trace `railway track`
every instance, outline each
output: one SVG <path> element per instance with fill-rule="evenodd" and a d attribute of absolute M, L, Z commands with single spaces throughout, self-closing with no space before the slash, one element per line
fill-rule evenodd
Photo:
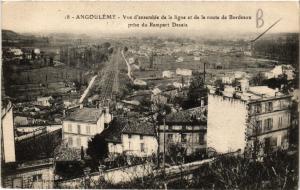
<path fill-rule="evenodd" d="M 113 95 L 119 93 L 119 85 L 120 87 L 119 80 L 119 68 L 120 56 L 120 50 L 118 49 L 111 57 L 110 61 L 106 63 L 106 64 L 102 71 L 99 72 L 98 75 L 100 79 L 97 85 L 99 86 L 100 90 L 99 98 L 101 104 L 105 104 L 108 101 L 112 99 Z"/>

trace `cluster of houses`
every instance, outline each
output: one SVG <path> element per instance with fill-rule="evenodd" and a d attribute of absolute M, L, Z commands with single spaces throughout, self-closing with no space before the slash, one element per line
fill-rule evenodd
<path fill-rule="evenodd" d="M 161 153 L 168 154 L 171 146 L 179 146 L 184 148 L 187 155 L 199 152 L 205 152 L 208 148 L 220 153 L 233 152 L 239 150 L 245 153 L 255 146 L 256 141 L 259 141 L 262 147 L 257 154 L 262 156 L 268 152 L 278 149 L 288 149 L 290 145 L 289 137 L 291 133 L 291 129 L 297 127 L 299 121 L 293 121 L 292 101 L 299 103 L 299 98 L 294 99 L 293 95 L 284 94 L 277 89 L 272 89 L 266 86 L 250 86 L 248 80 L 249 76 L 243 72 L 235 72 L 221 78 L 224 85 L 224 90 L 217 92 L 213 86 L 209 87 L 207 104 L 201 104 L 189 109 L 172 109 L 171 113 L 155 118 L 129 116 L 132 111 L 128 110 L 128 115 L 113 115 L 109 108 L 101 106 L 95 107 L 86 107 L 82 105 L 69 108 L 64 113 L 61 123 L 54 126 L 37 126 L 29 129 L 16 127 L 16 121 L 21 119 L 13 116 L 13 107 L 10 101 L 2 100 L 1 139 L 1 151 L 3 167 L 3 187 L 18 188 L 52 188 L 55 174 L 55 163 L 64 156 L 63 161 L 70 160 L 79 160 L 83 158 L 79 155 L 87 150 L 89 141 L 97 134 L 103 134 L 107 143 L 109 156 L 113 158 L 117 155 L 124 155 L 140 157 L 148 157 L 157 155 Z M 51 159 L 44 159 L 38 158 L 34 161 L 19 161 L 16 153 L 19 145 L 34 142 L 37 147 L 36 139 L 44 139 L 51 134 L 59 135 L 60 144 L 66 146 L 60 150 L 59 155 L 53 154 Z M 142 97 L 146 92 L 151 102 L 158 104 L 168 104 L 170 99 L 178 94 L 179 87 L 162 85 L 143 93 Z M 266 75 L 275 78 L 283 73 L 290 77 L 289 72 L 293 69 L 288 66 L 277 66 Z M 49 107 L 52 101 L 52 97 L 37 98 L 35 105 Z M 176 75 L 191 76 L 191 70 L 177 68 Z M 171 71 L 163 71 L 163 77 L 169 78 L 176 74 Z M 133 100 L 125 100 L 119 103 L 133 105 Z M 239 83 L 236 87 L 231 86 L 235 81 Z M 139 102 L 134 106 L 140 106 Z"/>
<path fill-rule="evenodd" d="M 43 52 L 38 48 L 34 48 L 24 49 L 17 48 L 11 47 L 13 48 L 4 49 L 3 53 L 4 57 L 8 58 L 23 59 L 30 59 L 28 60 L 34 59 L 40 57 Z"/>

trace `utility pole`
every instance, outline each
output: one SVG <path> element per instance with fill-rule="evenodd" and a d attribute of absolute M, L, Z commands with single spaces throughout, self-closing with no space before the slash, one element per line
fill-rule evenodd
<path fill-rule="evenodd" d="M 203 80 L 205 85 L 206 70 L 206 62 L 204 62 L 204 69 L 203 73 L 204 77 Z"/>
<path fill-rule="evenodd" d="M 163 118 L 163 132 L 164 136 L 163 141 L 163 164 L 164 174 L 165 172 L 165 118 Z"/>

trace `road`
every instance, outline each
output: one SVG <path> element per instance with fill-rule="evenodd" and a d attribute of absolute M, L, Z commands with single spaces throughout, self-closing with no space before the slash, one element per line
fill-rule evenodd
<path fill-rule="evenodd" d="M 133 79 L 131 75 L 131 67 L 127 60 L 126 60 L 123 50 L 121 52 L 123 58 L 127 65 L 128 70 L 128 74 L 127 74 L 129 78 L 133 81 Z"/>
<path fill-rule="evenodd" d="M 81 104 L 84 100 L 87 95 L 88 95 L 89 91 L 93 85 L 94 82 L 97 76 L 96 74 L 95 77 L 94 75 L 89 83 L 88 87 L 86 88 L 79 101 L 79 104 Z"/>

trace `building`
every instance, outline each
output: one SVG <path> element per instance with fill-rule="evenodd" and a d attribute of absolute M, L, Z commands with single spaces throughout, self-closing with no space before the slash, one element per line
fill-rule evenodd
<path fill-rule="evenodd" d="M 147 157 L 157 153 L 157 149 L 158 145 L 154 125 L 148 122 L 139 120 L 135 118 L 128 119 L 128 117 L 118 117 L 113 120 L 109 128 L 105 132 L 105 139 L 108 144 L 108 150 L 111 156 L 123 154 L 141 157 Z"/>
<path fill-rule="evenodd" d="M 81 107 L 70 113 L 63 121 L 63 139 L 67 141 L 69 147 L 78 148 L 82 147 L 87 148 L 88 143 L 89 139 L 95 135 L 100 133 L 104 130 L 106 125 L 109 124 L 112 119 L 111 115 L 108 108 L 104 109 L 98 108 L 88 108 L 80 106 Z"/>
<path fill-rule="evenodd" d="M 231 84 L 235 81 L 235 77 L 231 75 L 230 76 L 226 76 L 226 75 L 221 78 L 223 84 Z"/>
<path fill-rule="evenodd" d="M 194 61 L 200 61 L 200 57 L 198 56 L 194 56 Z"/>
<path fill-rule="evenodd" d="M 130 119 L 126 124 L 126 125 L 122 131 L 121 137 L 122 141 L 123 152 L 128 155 L 138 156 L 141 157 L 145 157 L 150 156 L 157 153 L 157 151 L 158 145 L 156 136 L 155 127 L 152 123 L 135 119 Z"/>
<path fill-rule="evenodd" d="M 126 126 L 128 119 L 123 117 L 119 117 L 113 119 L 105 135 L 105 141 L 107 142 L 108 146 L 108 151 L 110 155 L 118 155 L 123 153 L 122 138 L 121 139 L 122 133 L 122 132 Z"/>
<path fill-rule="evenodd" d="M 288 135 L 291 124 L 290 118 L 291 116 L 290 110 L 291 96 L 282 94 L 265 86 L 257 86 L 249 88 L 248 92 L 234 91 L 233 95 L 229 95 L 228 92 L 221 95 L 209 94 L 208 99 L 208 119 L 207 142 L 207 146 L 214 148 L 217 152 L 224 153 L 239 150 L 245 151 L 245 147 L 250 148 L 254 146 L 254 141 L 259 140 L 263 146 L 263 150 L 268 150 L 278 148 L 287 148 L 288 144 Z"/>
<path fill-rule="evenodd" d="M 12 169 L 3 168 L 2 188 L 9 188 L 13 189 L 14 188 L 21 189 L 25 188 L 32 189 L 50 189 L 54 188 L 54 166 L 53 159 L 44 159 L 42 160 L 38 160 L 25 162 L 16 166 L 17 167 Z"/>
<path fill-rule="evenodd" d="M 12 104 L 10 101 L 4 100 L 2 102 L 1 108 L 2 106 L 1 113 L 1 131 L 0 129 L 1 137 L 1 162 L 4 163 L 16 162 L 15 149 L 14 132 L 13 113 L 13 109 Z"/>
<path fill-rule="evenodd" d="M 161 153 L 165 150 L 166 154 L 171 145 L 181 146 L 185 148 L 187 154 L 189 155 L 202 149 L 206 149 L 206 129 L 207 131 L 206 119 L 204 115 L 204 107 L 191 108 L 193 109 L 184 110 L 166 115 L 165 120 L 159 121 L 158 125 L 159 141 L 159 149 Z"/>
<path fill-rule="evenodd" d="M 167 70 L 162 72 L 162 77 L 165 78 L 172 78 L 174 76 L 174 72 Z"/>
<path fill-rule="evenodd" d="M 135 79 L 134 81 L 134 85 L 142 86 L 146 86 L 148 84 L 144 81 L 139 79 Z"/>
<path fill-rule="evenodd" d="M 183 57 L 179 57 L 176 59 L 176 63 L 177 61 L 179 63 L 184 61 L 184 58 Z"/>
<path fill-rule="evenodd" d="M 37 97 L 37 102 L 36 100 L 37 105 L 45 106 L 49 106 L 47 107 L 51 106 L 51 101 L 53 100 L 52 96 L 47 96 L 49 97 Z"/>
<path fill-rule="evenodd" d="M 294 79 L 295 74 L 294 73 L 294 68 L 290 65 L 279 65 L 275 66 L 271 71 L 265 73 L 265 77 L 268 79 L 274 78 L 278 78 L 280 76 L 284 74 L 287 76 L 287 80 L 291 80 Z"/>
<path fill-rule="evenodd" d="M 178 75 L 187 76 L 191 76 L 192 74 L 192 70 L 186 69 L 177 68 L 176 70 L 176 74 Z"/>

